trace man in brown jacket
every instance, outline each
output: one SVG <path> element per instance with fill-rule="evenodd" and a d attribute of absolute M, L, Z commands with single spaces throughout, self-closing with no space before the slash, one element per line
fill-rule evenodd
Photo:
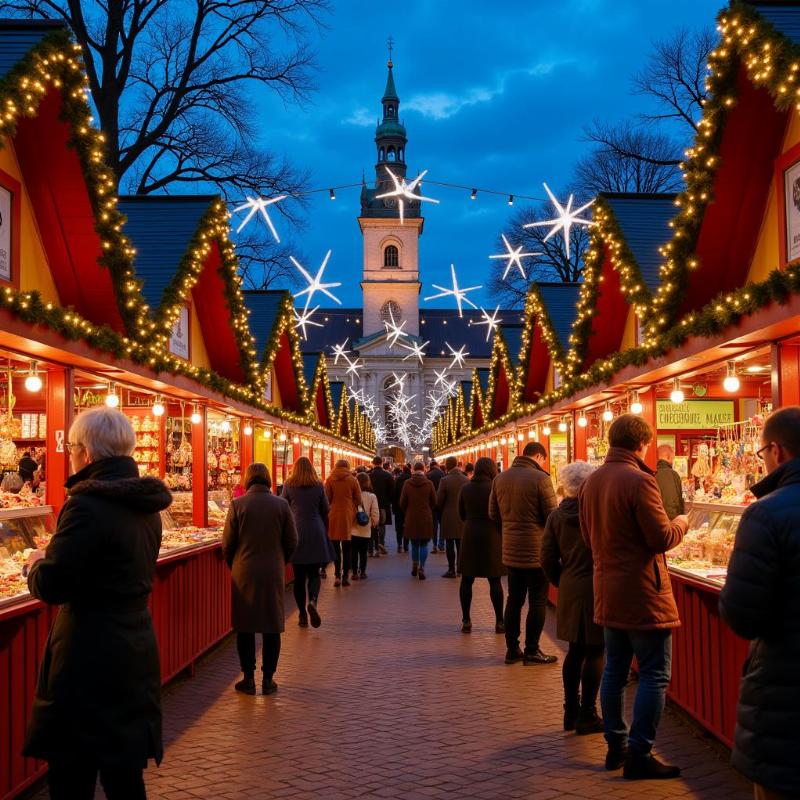
<path fill-rule="evenodd" d="M 652 427 L 636 415 L 626 413 L 615 420 L 608 431 L 610 449 L 603 465 L 585 481 L 579 496 L 582 534 L 592 551 L 594 566 L 594 622 L 603 626 L 607 654 L 601 689 L 601 702 L 608 748 L 605 767 L 610 770 L 624 766 L 623 777 L 630 779 L 674 778 L 681 773 L 677 767 L 665 765 L 650 755 L 671 674 L 671 630 L 680 624 L 663 553 L 679 545 L 688 527 L 688 517 L 681 515 L 670 521 L 665 511 L 654 473 L 643 461 L 653 435 Z M 630 734 L 624 718 L 624 690 L 634 654 L 637 658 L 639 679 Z"/>
<path fill-rule="evenodd" d="M 504 620 L 507 649 L 505 664 L 512 664 L 520 661 L 527 665 L 556 663 L 557 658 L 542 651 L 539 644 L 545 621 L 548 583 L 540 561 L 541 546 L 545 524 L 549 515 L 558 506 L 550 475 L 542 468 L 547 456 L 545 448 L 539 442 L 528 442 L 521 456 L 516 457 L 511 466 L 494 480 L 489 501 L 489 517 L 501 524 L 503 563 L 508 571 L 508 597 Z M 521 651 L 519 645 L 522 609 L 527 596 L 529 605 L 526 626 L 525 651 Z"/>

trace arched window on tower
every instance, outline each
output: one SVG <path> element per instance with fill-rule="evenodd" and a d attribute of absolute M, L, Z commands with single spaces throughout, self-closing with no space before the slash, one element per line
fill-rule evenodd
<path fill-rule="evenodd" d="M 387 116 L 389 117 L 393 117 L 395 112 L 394 106 L 393 105 L 389 105 L 387 109 Z"/>
<path fill-rule="evenodd" d="M 390 163 L 396 161 L 396 151 L 394 146 L 390 146 L 387 151 L 387 159 Z"/>
<path fill-rule="evenodd" d="M 397 246 L 390 244 L 384 248 L 384 268 L 395 268 L 399 267 L 399 252 Z"/>
<path fill-rule="evenodd" d="M 381 162 L 385 161 L 385 151 L 383 147 L 382 146 L 379 150 L 379 161 Z"/>
<path fill-rule="evenodd" d="M 403 162 L 404 160 L 404 149 L 399 147 L 398 152 L 398 161 Z"/>
<path fill-rule="evenodd" d="M 395 324 L 401 323 L 402 315 L 399 304 L 393 300 L 387 300 L 382 306 L 380 312 L 381 322 L 391 322 L 393 318 Z"/>

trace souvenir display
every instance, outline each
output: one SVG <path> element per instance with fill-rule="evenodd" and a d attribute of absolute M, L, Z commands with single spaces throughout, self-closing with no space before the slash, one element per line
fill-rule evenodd
<path fill-rule="evenodd" d="M 138 413 L 132 409 L 126 409 L 125 412 L 133 427 L 136 437 L 136 445 L 133 455 L 142 476 L 149 475 L 158 477 L 160 473 L 161 455 L 161 424 L 159 420 L 151 416 L 149 412 L 144 410 Z"/>
<path fill-rule="evenodd" d="M 28 593 L 24 568 L 30 554 L 36 550 L 46 548 L 55 526 L 55 522 L 52 506 L 42 506 L 37 508 L 5 510 L 0 512 L 0 605 L 11 599 L 16 600 Z"/>

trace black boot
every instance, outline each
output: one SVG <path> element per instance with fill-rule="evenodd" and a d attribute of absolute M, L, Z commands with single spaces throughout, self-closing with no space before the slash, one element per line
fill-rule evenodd
<path fill-rule="evenodd" d="M 243 679 L 236 683 L 234 688 L 238 692 L 250 695 L 256 695 L 256 686 L 253 673 L 244 673 Z"/>
<path fill-rule="evenodd" d="M 623 778 L 631 780 L 661 780 L 678 778 L 681 772 L 679 767 L 664 764 L 651 755 L 641 756 L 629 752 L 625 760 L 623 770 Z"/>
<path fill-rule="evenodd" d="M 592 707 L 587 709 L 582 707 L 577 717 L 575 728 L 577 735 L 588 735 L 602 733 L 604 732 L 604 723 L 597 713 L 596 708 Z"/>
<path fill-rule="evenodd" d="M 564 710 L 563 727 L 565 731 L 572 731 L 576 730 L 576 725 L 579 715 L 579 703 L 577 699 L 571 700 L 567 700 L 563 705 Z"/>
<path fill-rule="evenodd" d="M 265 673 L 262 680 L 262 695 L 270 695 L 276 693 L 278 689 L 277 683 L 273 679 L 272 675 L 267 676 Z"/>

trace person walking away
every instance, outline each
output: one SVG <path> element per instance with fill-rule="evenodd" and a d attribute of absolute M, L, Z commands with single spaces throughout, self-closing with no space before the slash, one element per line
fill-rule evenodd
<path fill-rule="evenodd" d="M 335 574 L 334 587 L 346 586 L 350 585 L 348 576 L 352 561 L 351 548 L 351 533 L 358 507 L 361 503 L 361 493 L 357 480 L 351 472 L 349 462 L 343 459 L 336 461 L 334 472 L 326 479 L 325 492 L 330 505 L 328 535 L 333 544 L 335 556 L 334 560 Z"/>
<path fill-rule="evenodd" d="M 763 459 L 768 475 L 750 488 L 758 500 L 746 509 L 739 524 L 725 584 L 720 596 L 719 606 L 722 617 L 737 635 L 752 641 L 740 687 L 732 761 L 735 767 L 754 783 L 756 800 L 788 800 L 800 797 L 800 669 L 800 480 L 800 406 L 789 406 L 774 412 L 765 420 L 758 455 Z"/>
<path fill-rule="evenodd" d="M 671 520 L 680 515 L 685 514 L 685 505 L 683 495 L 683 490 L 681 478 L 673 466 L 675 454 L 671 446 L 667 444 L 658 446 L 657 455 L 658 459 L 656 473 L 656 479 L 662 499 L 665 511 Z"/>
<path fill-rule="evenodd" d="M 448 565 L 447 571 L 441 577 L 448 578 L 456 578 L 457 558 L 461 543 L 463 523 L 458 511 L 458 498 L 463 486 L 469 481 L 457 465 L 457 459 L 450 455 L 445 462 L 446 475 L 440 480 L 437 492 L 437 507 L 440 517 L 440 527 L 441 537 L 445 542 Z"/>
<path fill-rule="evenodd" d="M 416 577 L 420 580 L 426 580 L 425 567 L 428 551 L 428 544 L 433 535 L 434 525 L 434 512 L 436 505 L 436 492 L 432 482 L 425 476 L 423 462 L 417 462 L 414 466 L 412 475 L 404 484 L 400 499 L 400 506 L 405 514 L 405 536 L 411 541 L 412 551 L 412 577 Z"/>
<path fill-rule="evenodd" d="M 377 537 L 371 541 L 370 550 L 379 555 L 386 555 L 388 551 L 385 546 L 386 526 L 392 522 L 391 510 L 394 482 L 392 475 L 384 468 L 381 457 L 377 456 L 372 461 L 373 467 L 368 473 L 373 492 L 377 498 L 380 511 L 380 520 L 377 526 Z"/>
<path fill-rule="evenodd" d="M 18 463 L 18 473 L 24 484 L 33 482 L 35 472 L 38 470 L 39 466 L 36 460 L 31 455 L 30 451 L 25 451 Z"/>
<path fill-rule="evenodd" d="M 256 694 L 255 674 L 256 666 L 256 633 L 262 633 L 262 694 L 267 695 L 275 693 L 278 687 L 274 679 L 281 648 L 281 635 L 284 630 L 284 601 L 286 566 L 299 542 L 294 519 L 288 501 L 271 493 L 271 478 L 266 465 L 255 461 L 246 468 L 244 479 L 245 495 L 232 501 L 227 514 L 222 541 L 222 553 L 231 571 L 232 584 L 231 589 L 232 602 L 231 625 L 236 634 L 236 643 L 243 679 L 235 684 L 235 691 L 250 695 Z"/>
<path fill-rule="evenodd" d="M 123 413 L 102 406 L 79 413 L 71 427 L 66 445 L 73 474 L 66 482 L 67 498 L 59 516 L 56 531 L 45 551 L 35 551 L 28 557 L 28 586 L 32 597 L 59 608 L 49 634 L 42 659 L 23 751 L 26 756 L 48 761 L 49 796 L 55 800 L 92 800 L 98 775 L 108 800 L 142 800 L 146 795 L 142 769 L 152 757 L 159 764 L 163 753 L 159 653 L 148 605 L 162 533 L 160 512 L 169 506 L 173 497 L 165 485 L 155 477 L 141 477 L 132 455 L 136 440 L 131 424 Z"/>
<path fill-rule="evenodd" d="M 662 764 L 651 754 L 671 674 L 672 630 L 680 624 L 664 554 L 679 544 L 689 526 L 686 515 L 670 521 L 665 511 L 653 470 L 643 462 L 654 432 L 647 422 L 633 414 L 622 414 L 608 428 L 609 448 L 604 464 L 586 479 L 578 494 L 581 532 L 593 556 L 594 622 L 604 627 L 606 661 L 601 684 L 601 704 L 607 743 L 606 769 L 613 770 L 624 765 L 623 777 L 630 779 L 666 779 L 680 776 L 679 768 Z M 630 732 L 624 718 L 624 691 L 634 654 L 637 658 L 639 679 Z"/>
<path fill-rule="evenodd" d="M 467 462 L 467 463 L 464 469 L 464 474 L 468 479 L 472 479 L 475 471 L 475 465 L 471 462 Z"/>
<path fill-rule="evenodd" d="M 591 552 L 585 543 L 580 529 L 578 493 L 585 479 L 595 470 L 586 461 L 576 461 L 560 468 L 559 479 L 565 498 L 547 519 L 542 542 L 541 563 L 548 580 L 559 590 L 557 608 L 557 637 L 570 645 L 563 662 L 562 674 L 564 690 L 564 731 L 575 730 L 579 736 L 604 732 L 603 722 L 597 714 L 596 705 L 603 668 L 604 644 L 603 629 L 594 623 L 593 565 Z"/>
<path fill-rule="evenodd" d="M 301 455 L 294 464 L 290 475 L 283 486 L 282 496 L 288 503 L 293 515 L 298 536 L 298 544 L 291 558 L 294 573 L 293 592 L 299 613 L 298 623 L 300 627 L 307 627 L 310 619 L 312 627 L 317 628 L 322 624 L 318 604 L 321 582 L 320 577 L 321 569 L 336 557 L 327 534 L 329 505 L 322 483 L 310 459 Z"/>
<path fill-rule="evenodd" d="M 433 515 L 434 519 L 433 524 L 432 546 L 431 553 L 445 552 L 445 546 L 440 536 L 440 516 L 438 509 L 434 509 Z M 444 476 L 443 472 L 439 467 L 436 461 L 432 460 L 429 465 L 427 477 L 433 485 L 436 492 L 438 492 L 439 483 Z"/>
<path fill-rule="evenodd" d="M 380 519 L 380 510 L 377 497 L 372 491 L 369 473 L 360 473 L 357 478 L 361 493 L 362 501 L 357 510 L 366 514 L 367 521 L 363 524 L 359 524 L 358 519 L 354 521 L 351 532 L 352 540 L 352 580 L 367 579 L 368 548 L 373 530 L 378 526 Z"/>
<path fill-rule="evenodd" d="M 503 556 L 503 565 L 508 569 L 508 596 L 505 614 L 505 632 L 507 648 L 505 663 L 510 664 L 522 661 L 524 665 L 552 664 L 558 660 L 555 656 L 546 654 L 540 649 L 540 638 L 545 623 L 548 583 L 540 562 L 541 542 L 547 518 L 557 505 L 551 478 L 542 465 L 546 462 L 547 452 L 539 442 L 529 442 L 525 447 L 522 455 L 515 458 L 509 469 L 498 475 L 493 482 L 489 505 L 489 517 L 501 525 Z M 522 610 L 527 597 L 529 606 L 526 622 L 525 651 L 520 650 L 519 643 Z"/>
<path fill-rule="evenodd" d="M 507 573 L 502 563 L 502 543 L 499 525 L 489 517 L 488 512 L 492 483 L 496 475 L 496 468 L 492 459 L 483 457 L 478 459 L 472 479 L 462 485 L 458 499 L 458 512 L 463 524 L 461 547 L 459 558 L 459 569 L 461 573 L 460 598 L 462 613 L 462 632 L 468 633 L 472 631 L 471 606 L 475 578 L 488 578 L 490 599 L 495 613 L 495 633 L 505 634 L 503 615 L 504 595 L 501 578 Z"/>
<path fill-rule="evenodd" d="M 400 506 L 400 499 L 403 487 L 405 483 L 411 476 L 412 473 L 410 464 L 405 464 L 399 475 L 395 479 L 393 498 L 395 527 L 398 553 L 409 551 L 409 541 L 405 536 L 405 513 Z"/>

